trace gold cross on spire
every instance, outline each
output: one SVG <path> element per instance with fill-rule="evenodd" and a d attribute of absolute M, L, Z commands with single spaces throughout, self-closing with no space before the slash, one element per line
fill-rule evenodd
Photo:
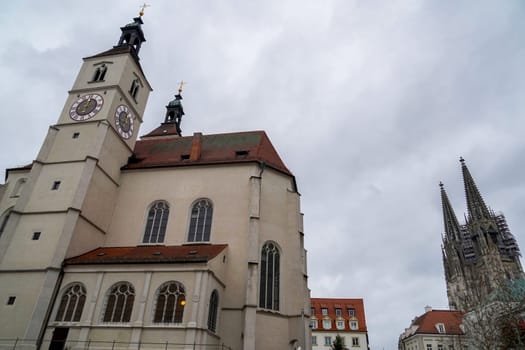
<path fill-rule="evenodd" d="M 187 84 L 187 82 L 186 82 L 182 80 L 182 81 L 179 82 L 179 87 L 178 91 L 180 95 L 183 90 L 183 86 Z"/>
<path fill-rule="evenodd" d="M 150 7 L 151 5 L 145 3 L 139 7 L 142 9 L 140 10 L 139 15 L 141 18 L 144 14 L 144 11 L 146 7 Z"/>

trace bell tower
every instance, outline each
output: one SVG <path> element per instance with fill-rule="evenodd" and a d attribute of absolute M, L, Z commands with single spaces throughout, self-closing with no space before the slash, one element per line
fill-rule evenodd
<path fill-rule="evenodd" d="M 38 348 L 43 333 L 62 274 L 62 263 L 65 258 L 84 253 L 103 245 L 110 223 L 120 184 L 120 169 L 131 156 L 151 88 L 140 64 L 138 55 L 142 44 L 146 41 L 141 27 L 143 23 L 142 14 L 121 28 L 121 35 L 117 45 L 106 51 L 85 58 L 56 123 L 50 126 L 48 133 L 37 157 L 32 165 L 23 194 L 16 199 L 0 240 L 0 297 L 11 296 L 16 298 L 16 308 L 1 310 L 4 314 L 0 323 L 0 338 L 15 338 L 26 339 L 21 346 L 28 349 Z M 38 241 L 29 238 L 33 232 L 38 232 Z"/>

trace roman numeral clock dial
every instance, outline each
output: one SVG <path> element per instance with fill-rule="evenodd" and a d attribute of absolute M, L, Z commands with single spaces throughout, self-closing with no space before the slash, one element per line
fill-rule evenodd
<path fill-rule="evenodd" d="M 121 137 L 125 139 L 129 139 L 133 134 L 133 115 L 129 109 L 126 105 L 119 105 L 116 110 L 115 115 L 115 123 L 117 130 Z"/>
<path fill-rule="evenodd" d="M 82 121 L 87 120 L 95 116 L 101 109 L 104 101 L 101 95 L 95 94 L 89 94 L 80 97 L 73 103 L 71 107 L 69 112 L 70 118 L 76 121 Z"/>

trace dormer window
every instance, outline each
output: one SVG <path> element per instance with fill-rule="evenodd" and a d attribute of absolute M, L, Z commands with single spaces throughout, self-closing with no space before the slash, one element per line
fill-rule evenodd
<path fill-rule="evenodd" d="M 337 329 L 341 330 L 344 329 L 344 320 L 338 320 L 337 322 L 336 320 L 336 325 Z"/>
<path fill-rule="evenodd" d="M 340 308 L 336 308 L 335 311 L 337 317 L 341 317 L 342 315 L 342 310 Z"/>
<path fill-rule="evenodd" d="M 312 329 L 317 329 L 318 327 L 318 320 L 314 319 L 312 319 L 310 325 Z"/>
<path fill-rule="evenodd" d="M 350 321 L 350 328 L 353 330 L 357 330 L 358 328 L 358 322 L 356 321 Z"/>
<path fill-rule="evenodd" d="M 436 323 L 436 328 L 440 334 L 444 334 L 445 332 L 445 325 L 442 323 L 438 323 L 437 325 Z"/>
<path fill-rule="evenodd" d="M 323 316 L 327 316 L 328 314 L 328 309 L 326 308 L 322 308 L 321 311 Z"/>
<path fill-rule="evenodd" d="M 326 329 L 330 329 L 331 327 L 331 320 L 329 319 L 324 319 L 323 322 L 323 328 Z"/>
<path fill-rule="evenodd" d="M 96 69 L 94 74 L 93 77 L 92 82 L 99 82 L 104 81 L 105 76 L 107 71 L 107 66 L 104 64 L 102 64 Z"/>
<path fill-rule="evenodd" d="M 353 318 L 354 316 L 355 318 L 355 309 L 351 308 L 349 308 L 348 311 L 348 316 Z"/>
<path fill-rule="evenodd" d="M 139 87 L 139 81 L 138 79 L 134 79 L 132 82 L 129 92 L 131 96 L 132 96 L 135 100 L 138 93 Z"/>

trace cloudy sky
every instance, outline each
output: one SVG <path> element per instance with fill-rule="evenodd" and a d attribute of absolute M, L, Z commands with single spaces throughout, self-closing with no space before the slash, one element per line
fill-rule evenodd
<path fill-rule="evenodd" d="M 143 26 L 147 40 L 141 51 L 141 63 L 154 90 L 149 100 L 141 130 L 142 135 L 162 121 L 166 104 L 173 96 L 181 79 L 189 82 L 184 93 L 183 135 L 199 131 L 210 133 L 264 129 L 297 179 L 305 215 L 306 246 L 309 253 L 309 283 L 313 297 L 364 297 L 372 349 L 396 349 L 398 335 L 427 304 L 437 308 L 447 308 L 440 244 L 443 229 L 438 183 L 443 181 L 459 218 L 465 210 L 459 159 L 463 155 L 486 201 L 495 211 L 503 211 L 517 240 L 525 248 L 525 196 L 524 135 L 525 127 L 525 4 L 521 1 L 349 1 L 303 1 L 285 0 L 243 1 L 172 1 L 150 0 Z M 118 41 L 120 30 L 137 13 L 140 1 L 97 1 L 74 2 L 64 1 L 18 1 L 1 4 L 0 95 L 1 115 L 0 170 L 27 164 L 35 158 L 50 124 L 55 123 L 84 57 L 106 50 Z"/>

